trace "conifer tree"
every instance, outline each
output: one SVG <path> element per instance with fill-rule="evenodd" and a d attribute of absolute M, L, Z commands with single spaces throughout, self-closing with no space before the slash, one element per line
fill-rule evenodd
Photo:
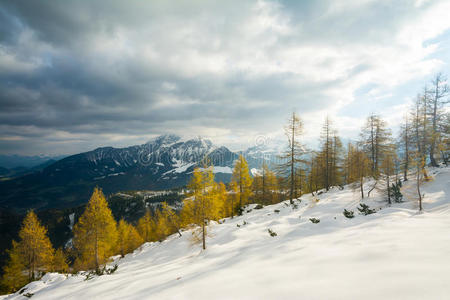
<path fill-rule="evenodd" d="M 146 212 L 143 217 L 140 218 L 138 222 L 137 227 L 138 232 L 144 241 L 145 242 L 149 242 L 157 240 L 155 232 L 155 229 L 156 225 L 153 217 L 150 211 L 147 208 Z"/>
<path fill-rule="evenodd" d="M 279 158 L 284 162 L 278 166 L 278 171 L 287 177 L 289 186 L 290 193 L 289 195 L 290 199 L 290 203 L 293 204 L 293 200 L 295 196 L 296 186 L 295 172 L 301 163 L 305 163 L 302 157 L 305 153 L 304 146 L 299 142 L 300 137 L 303 133 L 303 124 L 299 116 L 294 112 L 293 112 L 286 125 L 284 128 L 285 134 L 288 140 L 288 148 Z"/>
<path fill-rule="evenodd" d="M 104 264 L 109 257 L 115 253 L 117 238 L 118 237 L 116 223 L 109 208 L 103 192 L 97 187 L 96 187 L 84 212 L 74 227 L 74 245 L 78 255 L 76 263 L 77 267 L 99 270 L 100 265 Z"/>
<path fill-rule="evenodd" d="M 396 156 L 395 149 L 394 145 L 391 145 L 390 149 L 386 151 L 381 165 L 382 175 L 383 185 L 382 189 L 386 196 L 389 204 L 393 203 L 392 202 L 391 196 L 392 196 L 391 186 L 392 180 L 391 181 L 391 176 L 395 174 L 395 162 Z"/>
<path fill-rule="evenodd" d="M 169 234 L 176 232 L 178 233 L 181 238 L 182 235 L 180 230 L 181 228 L 181 220 L 179 215 L 165 202 L 163 202 L 162 205 L 161 211 L 163 216 L 167 221 L 167 225 L 169 229 Z"/>
<path fill-rule="evenodd" d="M 8 260 L 6 264 L 3 268 L 3 276 L 1 282 L 2 289 L 7 293 L 11 293 L 16 291 L 29 282 L 29 276 L 28 276 L 22 272 L 25 270 L 24 259 L 22 255 L 17 242 L 13 240 L 12 243 L 12 247 L 8 252 Z"/>
<path fill-rule="evenodd" d="M 438 165 L 434 156 L 436 151 L 439 149 L 438 143 L 441 133 L 439 124 L 442 119 L 442 109 L 444 102 L 445 97 L 449 94 L 450 90 L 448 85 L 446 83 L 446 79 L 441 73 L 437 74 L 432 82 L 432 89 L 429 91 L 431 95 L 428 99 L 428 103 L 427 104 L 429 108 L 428 111 L 430 112 L 431 124 L 431 132 L 429 152 L 430 164 L 435 167 Z"/>
<path fill-rule="evenodd" d="M 188 187 L 192 194 L 191 198 L 184 200 L 184 205 L 183 209 L 185 218 L 189 218 L 190 224 L 194 224 L 200 227 L 200 235 L 198 232 L 194 232 L 194 237 L 202 241 L 202 248 L 206 250 L 206 245 L 207 225 L 210 220 L 214 219 L 215 212 L 214 201 L 214 174 L 212 168 L 206 160 L 202 168 L 195 168 L 191 179 L 188 185 Z"/>
<path fill-rule="evenodd" d="M 41 225 L 36 215 L 32 210 L 26 216 L 19 234 L 20 241 L 18 245 L 21 255 L 24 260 L 23 262 L 28 272 L 28 279 L 31 281 L 35 279 L 38 271 L 48 271 L 51 269 L 52 265 L 54 250 L 47 235 L 47 229 Z"/>
<path fill-rule="evenodd" d="M 347 157 L 349 168 L 348 181 L 353 184 L 353 188 L 355 189 L 359 188 L 361 193 L 361 198 L 364 198 L 364 177 L 371 175 L 371 165 L 365 153 L 361 150 L 349 143 L 348 158 Z"/>
<path fill-rule="evenodd" d="M 408 116 L 406 115 L 404 119 L 404 123 L 401 126 L 400 130 L 399 143 L 399 147 L 401 151 L 403 175 L 404 181 L 408 181 L 408 171 L 410 166 L 410 162 L 412 146 L 411 135 L 412 135 L 410 122 Z"/>
<path fill-rule="evenodd" d="M 143 242 L 143 240 L 138 233 L 134 226 L 126 222 L 125 220 L 121 219 L 118 224 L 118 239 L 117 244 L 119 253 L 123 257 L 128 253 L 130 253 L 140 246 Z"/>
<path fill-rule="evenodd" d="M 365 125 L 362 129 L 361 134 L 361 139 L 360 143 L 362 147 L 362 149 L 370 159 L 371 167 L 371 174 L 374 179 L 376 179 L 379 173 L 379 168 L 384 154 L 389 143 L 391 132 L 387 129 L 386 124 L 378 115 L 373 114 L 368 117 Z"/>
<path fill-rule="evenodd" d="M 227 207 L 228 195 L 225 184 L 223 182 L 219 182 L 214 184 L 214 204 L 213 202 L 214 210 L 213 219 L 218 220 L 222 218 L 227 217 Z"/>
<path fill-rule="evenodd" d="M 248 201 L 249 197 L 251 194 L 252 179 L 249 173 L 248 164 L 243 155 L 240 155 L 238 159 L 235 163 L 232 175 L 232 181 L 236 184 L 237 188 L 239 203 L 239 207 L 242 207 L 244 205 L 249 204 Z"/>
<path fill-rule="evenodd" d="M 62 248 L 60 248 L 56 250 L 53 258 L 52 266 L 52 270 L 56 272 L 65 273 L 69 272 L 69 267 L 67 258 Z"/>

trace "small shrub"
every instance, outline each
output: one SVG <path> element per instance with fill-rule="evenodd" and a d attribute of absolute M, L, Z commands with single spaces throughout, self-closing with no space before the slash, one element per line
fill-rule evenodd
<path fill-rule="evenodd" d="M 361 203 L 359 208 L 358 206 L 357 208 L 361 214 L 366 215 L 372 214 L 376 212 L 376 210 L 374 209 L 370 209 L 368 205 Z"/>
<path fill-rule="evenodd" d="M 270 229 L 268 229 L 268 232 L 271 237 L 273 237 L 277 236 L 277 233 Z"/>
<path fill-rule="evenodd" d="M 26 297 L 29 298 L 30 298 L 35 294 L 31 293 L 26 293 L 22 295 Z"/>
<path fill-rule="evenodd" d="M 250 209 L 245 212 L 249 213 L 253 210 L 251 209 Z"/>
<path fill-rule="evenodd" d="M 110 268 L 111 269 L 106 269 L 106 274 L 110 275 L 114 273 L 118 268 L 118 265 L 116 264 L 115 263 L 114 267 Z"/>
<path fill-rule="evenodd" d="M 354 211 L 349 211 L 345 209 L 344 208 L 343 215 L 347 218 L 353 218 L 354 216 Z"/>
<path fill-rule="evenodd" d="M 312 218 L 308 219 L 313 223 L 316 224 L 320 222 L 320 219 L 316 218 Z"/>
<path fill-rule="evenodd" d="M 392 199 L 393 197 L 394 202 L 399 203 L 403 202 L 403 196 L 400 190 L 401 186 L 401 181 L 399 181 L 395 184 L 396 183 L 392 184 L 390 191 Z"/>
<path fill-rule="evenodd" d="M 253 208 L 256 209 L 262 209 L 264 206 L 260 204 L 258 204 Z"/>
<path fill-rule="evenodd" d="M 292 208 L 293 210 L 298 209 L 298 205 L 294 203 L 293 205 L 292 203 Z"/>
<path fill-rule="evenodd" d="M 276 213 L 279 213 L 281 211 L 277 209 L 273 211 Z"/>

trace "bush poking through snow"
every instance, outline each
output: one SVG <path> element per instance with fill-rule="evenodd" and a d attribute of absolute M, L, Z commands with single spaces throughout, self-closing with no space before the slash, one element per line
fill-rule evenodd
<path fill-rule="evenodd" d="M 104 274 L 110 275 L 114 273 L 118 268 L 118 265 L 116 264 L 111 268 L 106 269 L 106 264 L 102 269 L 94 270 L 90 271 L 85 273 L 86 279 L 85 277 L 85 281 L 87 281 L 93 279 L 95 275 L 99 276 L 106 275 Z"/>
<path fill-rule="evenodd" d="M 320 222 L 320 219 L 316 218 L 312 218 L 308 219 L 313 223 L 316 224 Z"/>
<path fill-rule="evenodd" d="M 277 209 L 273 211 L 276 213 L 279 213 L 281 211 Z"/>
<path fill-rule="evenodd" d="M 354 216 L 354 211 L 349 211 L 345 209 L 344 208 L 343 215 L 347 218 L 353 218 Z"/>
<path fill-rule="evenodd" d="M 238 224 L 235 225 L 238 227 L 244 226 L 248 224 L 245 220 L 242 225 Z"/>
<path fill-rule="evenodd" d="M 256 209 L 262 209 L 264 206 L 260 204 L 258 204 L 253 208 Z"/>
<path fill-rule="evenodd" d="M 370 209 L 368 205 L 361 203 L 360 206 L 362 207 L 357 207 L 357 208 L 361 214 L 366 215 L 372 214 L 376 212 L 376 210 L 374 209 Z"/>
<path fill-rule="evenodd" d="M 277 236 L 277 233 L 270 229 L 268 229 L 268 232 L 271 237 L 273 237 Z"/>
<path fill-rule="evenodd" d="M 298 209 L 298 205 L 294 203 L 293 202 L 292 207 L 293 210 Z"/>
<path fill-rule="evenodd" d="M 391 191 L 390 189 L 391 195 L 392 199 L 393 197 L 394 202 L 399 203 L 403 202 L 403 196 L 400 190 L 401 186 L 401 181 L 397 181 L 399 182 L 392 184 Z"/>

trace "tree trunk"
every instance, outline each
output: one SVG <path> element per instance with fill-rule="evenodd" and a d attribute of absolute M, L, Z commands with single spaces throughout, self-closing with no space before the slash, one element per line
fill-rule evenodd
<path fill-rule="evenodd" d="M 422 209 L 422 197 L 420 189 L 420 167 L 418 167 L 417 170 L 417 179 L 416 183 L 417 187 L 417 191 L 419 198 L 419 211 L 422 211 L 423 207 Z"/>
<path fill-rule="evenodd" d="M 202 242 L 203 250 L 207 249 L 206 248 L 205 232 L 205 220 L 203 220 L 202 227 Z"/>

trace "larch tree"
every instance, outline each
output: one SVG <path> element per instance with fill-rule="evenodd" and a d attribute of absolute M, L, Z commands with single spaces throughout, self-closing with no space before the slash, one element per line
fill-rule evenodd
<path fill-rule="evenodd" d="M 78 255 L 76 263 L 77 267 L 99 270 L 100 265 L 104 264 L 111 255 L 113 255 L 116 248 L 117 236 L 118 238 L 116 223 L 109 208 L 105 197 L 100 188 L 96 187 L 83 214 L 79 219 L 77 224 L 74 227 L 74 246 Z"/>
<path fill-rule="evenodd" d="M 331 126 L 331 122 L 328 116 L 327 116 L 323 125 L 321 134 L 322 152 L 323 161 L 322 172 L 324 186 L 327 192 L 328 191 L 331 183 L 332 153 L 333 149 L 332 130 Z"/>
<path fill-rule="evenodd" d="M 194 231 L 193 234 L 195 239 L 202 242 L 202 248 L 206 249 L 207 226 L 210 220 L 214 219 L 215 212 L 214 201 L 214 194 L 213 190 L 214 186 L 214 175 L 212 166 L 207 166 L 207 161 L 202 168 L 195 168 L 191 179 L 188 185 L 188 188 L 191 192 L 191 197 L 185 200 L 183 210 L 186 210 L 185 215 L 191 218 L 190 223 L 199 226 L 200 231 Z"/>
<path fill-rule="evenodd" d="M 7 291 L 11 292 L 16 290 L 25 284 L 36 279 L 44 272 L 53 271 L 54 250 L 47 235 L 47 229 L 41 225 L 34 211 L 29 211 L 23 221 L 22 226 L 19 232 L 19 242 L 13 241 L 12 247 L 8 252 L 8 259 L 3 271 L 2 285 Z"/>
<path fill-rule="evenodd" d="M 239 204 L 239 208 L 247 204 L 250 196 L 252 192 L 252 179 L 249 172 L 248 164 L 243 155 L 240 155 L 236 161 L 234 167 L 231 180 L 236 184 L 238 194 Z"/>
<path fill-rule="evenodd" d="M 400 129 L 399 142 L 398 142 L 402 160 L 402 164 L 403 176 L 404 181 L 408 181 L 408 171 L 410 167 L 410 162 L 412 146 L 411 143 L 412 143 L 411 139 L 412 133 L 410 121 L 407 114 L 404 118 L 404 122 L 401 126 Z"/>
<path fill-rule="evenodd" d="M 29 278 L 24 272 L 25 268 L 24 259 L 21 254 L 18 243 L 13 240 L 11 249 L 7 250 L 8 258 L 6 264 L 3 268 L 3 275 L 1 281 L 2 290 L 7 293 L 12 293 L 18 290 L 29 282 Z"/>
<path fill-rule="evenodd" d="M 361 198 L 364 199 L 364 181 L 365 177 L 371 175 L 371 165 L 367 156 L 364 151 L 361 150 L 351 144 L 349 144 L 348 156 L 347 161 L 348 159 L 349 170 L 348 179 L 349 183 L 352 183 L 353 189 L 359 189 L 361 194 Z"/>
<path fill-rule="evenodd" d="M 145 214 L 138 221 L 137 228 L 138 232 L 144 241 L 145 242 L 149 242 L 157 240 L 155 232 L 155 228 L 156 226 L 154 218 L 151 213 L 149 209 L 147 209 Z"/>
<path fill-rule="evenodd" d="M 374 188 L 375 189 L 378 182 L 379 172 L 380 165 L 387 150 L 391 141 L 391 134 L 390 130 L 386 127 L 386 123 L 377 115 L 373 114 L 368 117 L 365 126 L 362 128 L 360 136 L 361 136 L 360 144 L 363 150 L 370 159 L 371 169 L 371 175 L 374 180 L 374 184 L 368 192 L 368 197 L 370 197 L 370 194 Z"/>
<path fill-rule="evenodd" d="M 432 87 L 429 91 L 430 95 L 427 100 L 429 109 L 428 109 L 431 121 L 431 130 L 429 153 L 430 164 L 436 167 L 438 165 L 434 156 L 438 149 L 439 149 L 438 145 L 439 137 L 441 133 L 439 130 L 439 124 L 442 119 L 442 109 L 445 100 L 449 93 L 449 87 L 446 82 L 446 79 L 441 73 L 437 74 L 432 82 Z"/>
<path fill-rule="evenodd" d="M 167 224 L 169 231 L 170 234 L 177 232 L 180 237 L 182 236 L 181 229 L 181 221 L 180 216 L 166 203 L 168 202 L 162 202 L 161 212 L 164 218 L 167 220 Z"/>
<path fill-rule="evenodd" d="M 382 178 L 383 183 L 382 192 L 384 192 L 387 198 L 388 202 L 388 204 L 392 204 L 392 200 L 391 197 L 392 193 L 391 188 L 391 178 L 395 173 L 395 167 L 396 153 L 394 145 L 391 145 L 390 149 L 386 151 L 381 164 Z"/>
<path fill-rule="evenodd" d="M 38 271 L 48 271 L 52 269 L 54 250 L 47 235 L 47 229 L 41 225 L 36 215 L 32 210 L 26 216 L 19 234 L 20 241 L 18 245 L 21 255 L 24 260 L 24 265 L 28 272 L 28 277 L 30 281 L 35 279 Z"/>
<path fill-rule="evenodd" d="M 55 251 L 52 264 L 52 271 L 63 273 L 65 273 L 69 272 L 69 264 L 68 259 L 65 253 L 62 248 L 60 248 Z"/>
<path fill-rule="evenodd" d="M 284 161 L 278 167 L 278 171 L 282 174 L 287 177 L 289 186 L 289 192 L 290 203 L 293 204 L 293 200 L 295 196 L 296 186 L 296 179 L 295 174 L 296 170 L 300 164 L 306 162 L 301 158 L 305 153 L 304 147 L 300 142 L 300 137 L 303 133 L 303 124 L 299 116 L 294 112 L 293 112 L 287 123 L 284 128 L 285 135 L 288 141 L 288 148 L 284 151 L 280 157 L 281 161 Z"/>
<path fill-rule="evenodd" d="M 134 226 L 126 222 L 125 220 L 121 219 L 118 224 L 118 228 L 117 229 L 118 233 L 118 237 L 117 244 L 119 253 L 123 257 L 128 253 L 130 253 L 140 246 L 143 242 L 143 240 L 139 234 Z"/>
<path fill-rule="evenodd" d="M 213 188 L 215 189 L 213 190 L 214 196 L 214 220 L 218 220 L 220 219 L 228 216 L 227 212 L 228 192 L 227 192 L 225 184 L 222 182 L 218 182 L 220 183 L 215 183 Z"/>

